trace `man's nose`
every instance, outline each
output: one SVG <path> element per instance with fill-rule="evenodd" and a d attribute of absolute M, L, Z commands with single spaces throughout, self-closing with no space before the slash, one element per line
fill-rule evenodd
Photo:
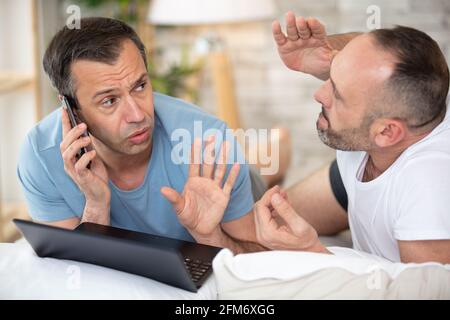
<path fill-rule="evenodd" d="M 126 100 L 126 104 L 125 113 L 126 121 L 130 123 L 136 122 L 140 122 L 144 120 L 145 116 L 144 112 L 131 96 L 129 96 Z"/>
<path fill-rule="evenodd" d="M 330 105 L 330 98 L 328 93 L 327 92 L 327 87 L 329 80 L 325 82 L 324 82 L 314 94 L 314 99 L 323 106 L 325 107 Z"/>

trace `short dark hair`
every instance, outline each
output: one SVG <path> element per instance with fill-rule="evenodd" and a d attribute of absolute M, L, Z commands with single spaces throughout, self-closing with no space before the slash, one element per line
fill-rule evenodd
<path fill-rule="evenodd" d="M 44 55 L 43 62 L 43 66 L 53 85 L 57 89 L 60 94 L 70 96 L 76 100 L 74 84 L 71 74 L 71 64 L 77 60 L 87 60 L 113 64 L 117 59 L 120 53 L 123 41 L 129 39 L 137 46 L 147 69 L 146 51 L 145 47 L 134 30 L 124 22 L 110 18 L 98 17 L 81 18 L 79 29 L 70 29 L 66 26 L 56 33 L 49 45 Z"/>
<path fill-rule="evenodd" d="M 399 111 L 411 129 L 423 127 L 434 123 L 444 115 L 447 107 L 446 103 L 449 87 L 449 69 L 445 58 L 438 44 L 424 32 L 409 27 L 397 26 L 392 29 L 381 29 L 375 30 L 370 33 L 374 38 L 377 45 L 393 54 L 397 60 L 394 71 L 386 85 L 389 93 L 395 101 L 400 101 L 402 105 L 402 110 L 393 110 L 395 114 Z"/>

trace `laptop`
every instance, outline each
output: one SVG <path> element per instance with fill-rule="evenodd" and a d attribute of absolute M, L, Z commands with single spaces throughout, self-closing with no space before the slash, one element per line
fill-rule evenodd
<path fill-rule="evenodd" d="M 94 264 L 119 270 L 150 278 L 188 291 L 195 292 L 199 289 L 212 272 L 212 260 L 221 249 L 220 248 L 123 229 L 91 223 L 82 223 L 76 229 L 71 230 L 50 226 L 19 219 L 13 219 L 13 221 L 39 257 L 51 257 L 61 259 L 74 260 Z"/>

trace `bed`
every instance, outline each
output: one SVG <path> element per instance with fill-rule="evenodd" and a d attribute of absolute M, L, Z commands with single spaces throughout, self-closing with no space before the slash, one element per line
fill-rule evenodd
<path fill-rule="evenodd" d="M 341 246 L 327 246 L 335 255 L 297 252 L 279 251 L 234 255 L 226 248 L 218 254 L 213 263 L 214 273 L 196 294 L 166 285 L 150 279 L 94 265 L 73 261 L 38 257 L 26 241 L 22 239 L 15 243 L 0 243 L 0 299 L 175 299 L 179 300 L 242 299 L 450 299 L 450 265 L 443 265 L 435 263 L 420 264 L 409 264 L 393 263 L 381 258 Z M 336 243 L 347 245 L 343 239 L 322 239 L 327 244 Z"/>

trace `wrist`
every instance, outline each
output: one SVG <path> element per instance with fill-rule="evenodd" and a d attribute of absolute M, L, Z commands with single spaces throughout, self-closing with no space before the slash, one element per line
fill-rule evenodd
<path fill-rule="evenodd" d="M 109 200 L 104 202 L 91 201 L 87 200 L 86 203 L 81 221 L 82 222 L 88 222 L 106 225 L 110 225 L 110 204 Z"/>
<path fill-rule="evenodd" d="M 331 253 L 320 241 L 317 233 L 316 230 L 311 227 L 308 232 L 306 232 L 302 242 L 303 244 L 301 251 L 320 253 Z"/>
<path fill-rule="evenodd" d="M 198 234 L 198 233 L 194 231 L 188 230 L 197 243 L 219 247 L 223 247 L 224 234 L 220 226 L 218 226 L 209 234 Z"/>
<path fill-rule="evenodd" d="M 93 198 L 86 196 L 85 197 L 86 200 L 85 207 L 86 208 L 98 210 L 102 210 L 109 209 L 110 205 L 110 193 L 107 193 L 104 195 L 99 199 L 99 197 Z"/>

